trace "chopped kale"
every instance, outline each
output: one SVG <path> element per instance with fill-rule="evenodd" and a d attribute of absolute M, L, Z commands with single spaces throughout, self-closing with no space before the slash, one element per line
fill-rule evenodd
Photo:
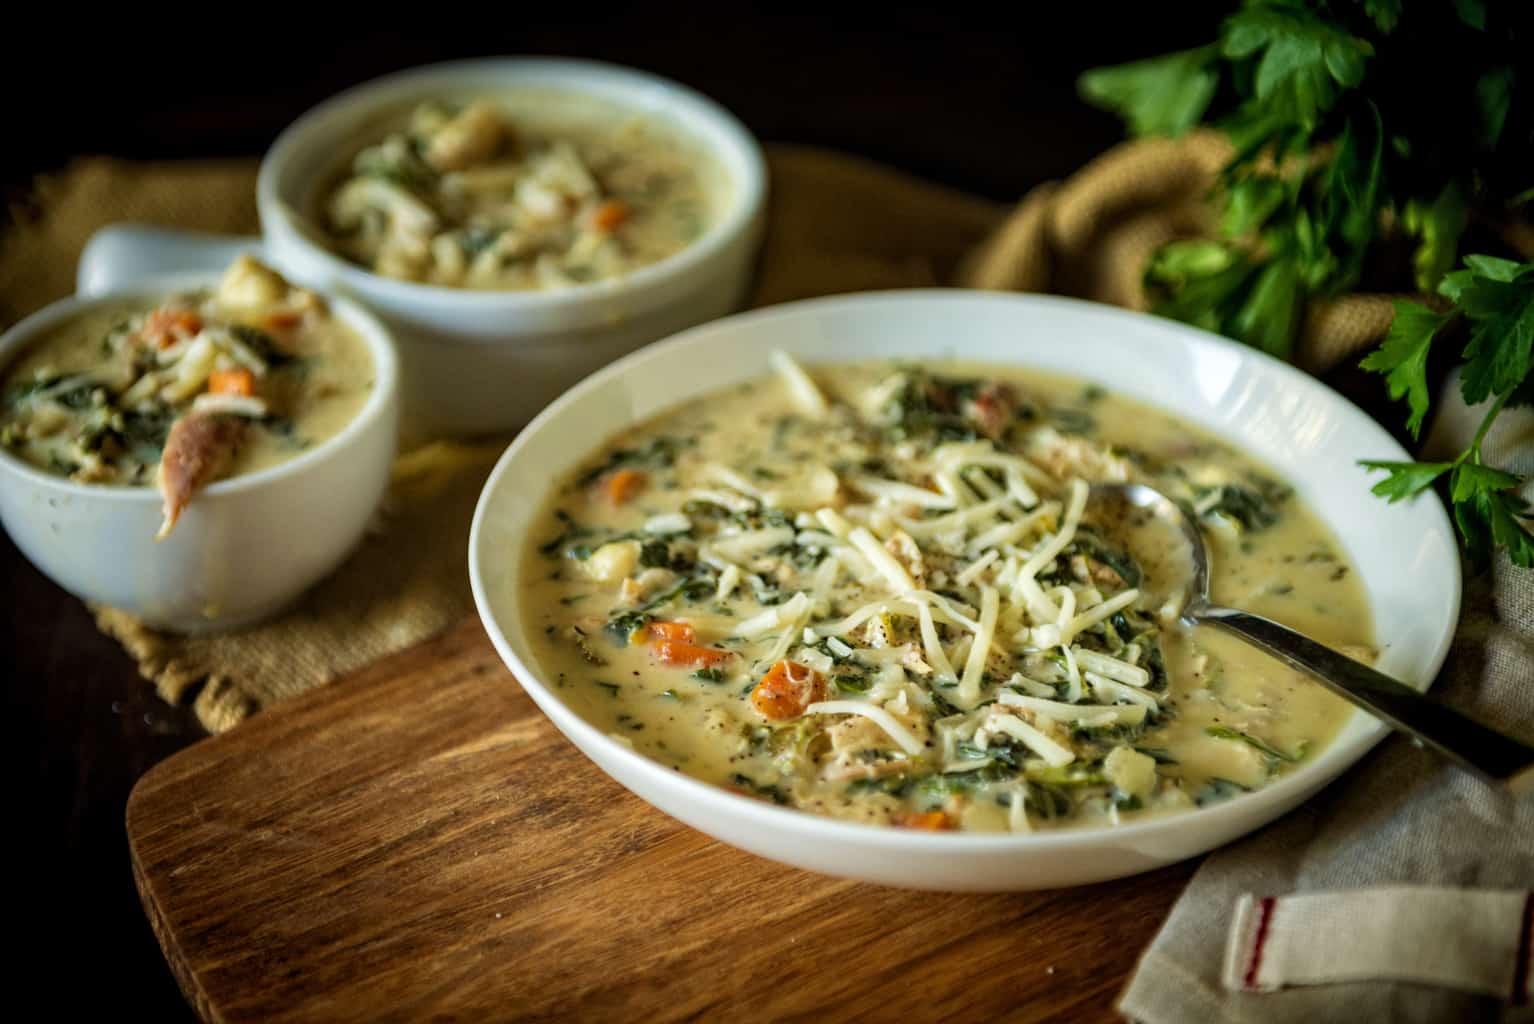
<path fill-rule="evenodd" d="M 555 516 L 565 526 L 562 533 L 538 547 L 539 552 L 546 557 L 559 557 L 572 542 L 593 536 L 597 531 L 589 527 L 579 524 L 564 510 L 555 510 Z M 588 546 L 585 555 L 575 556 L 583 560 L 591 554 Z"/>
<path fill-rule="evenodd" d="M 1297 763 L 1305 758 L 1308 746 L 1302 742 L 1294 754 L 1288 754 L 1245 732 L 1224 726 L 1210 726 L 1204 731 L 1211 737 L 1245 743 L 1263 755 L 1267 759 L 1270 769 L 1282 763 Z"/>
<path fill-rule="evenodd" d="M 1280 518 L 1279 506 L 1292 495 L 1292 491 L 1284 485 L 1252 473 L 1248 478 L 1253 486 L 1226 484 L 1194 488 L 1195 500 L 1203 515 L 1219 514 L 1234 520 L 1250 532 L 1274 526 Z"/>
<path fill-rule="evenodd" d="M 1243 793 L 1252 792 L 1251 788 L 1235 781 L 1218 777 L 1211 777 L 1208 781 L 1194 796 L 1194 803 L 1200 807 L 1219 802 Z"/>
<path fill-rule="evenodd" d="M 602 629 L 620 646 L 628 646 L 633 640 L 634 635 L 644 629 L 651 620 L 650 616 L 642 612 L 633 611 L 621 613 L 609 620 Z"/>
<path fill-rule="evenodd" d="M 981 436 L 972 422 L 963 415 L 964 404 L 978 393 L 983 384 L 979 379 L 945 378 L 914 368 L 908 370 L 901 393 L 892 400 L 897 421 L 891 432 L 894 438 L 927 440 L 937 443 L 949 441 L 973 441 Z"/>
<path fill-rule="evenodd" d="M 884 793 L 901 797 L 911 790 L 915 780 L 904 774 L 879 777 L 855 779 L 850 782 L 844 792 L 849 796 L 864 794 Z"/>
<path fill-rule="evenodd" d="M 1025 806 L 1040 818 L 1048 820 L 1068 817 L 1073 813 L 1075 806 L 1074 798 L 1066 788 L 1052 783 L 1028 781 L 1026 785 Z"/>
<path fill-rule="evenodd" d="M 845 693 L 863 693 L 867 692 L 871 684 L 869 679 L 865 675 L 849 673 L 838 673 L 831 678 L 838 690 Z"/>
<path fill-rule="evenodd" d="M 669 546 L 664 541 L 652 540 L 642 544 L 639 556 L 639 563 L 642 567 L 651 568 L 665 568 L 669 566 L 670 560 Z"/>
<path fill-rule="evenodd" d="M 748 794 L 767 799 L 778 805 L 786 805 L 791 802 L 788 796 L 779 786 L 761 783 L 741 773 L 733 773 L 730 778 L 731 783 Z"/>
<path fill-rule="evenodd" d="M 470 226 L 463 229 L 460 233 L 458 239 L 460 247 L 465 254 L 471 258 L 491 249 L 501 236 L 503 232 L 500 228 L 484 226 Z"/>
<path fill-rule="evenodd" d="M 228 329 L 237 341 L 249 348 L 259 357 L 270 366 L 280 366 L 292 362 L 295 357 L 281 347 L 271 335 L 255 327 L 242 324 L 231 324 Z"/>
<path fill-rule="evenodd" d="M 1051 411 L 1050 417 L 1053 424 L 1060 432 L 1068 434 L 1085 435 L 1094 432 L 1097 426 L 1095 417 L 1083 410 L 1068 408 L 1059 408 Z"/>
<path fill-rule="evenodd" d="M 648 468 L 667 468 L 673 465 L 679 451 L 691 443 L 692 439 L 662 436 L 653 439 L 640 448 L 621 448 L 613 450 L 604 462 L 587 470 L 577 480 L 578 485 L 587 486 L 607 473 L 618 468 L 640 466 Z"/>

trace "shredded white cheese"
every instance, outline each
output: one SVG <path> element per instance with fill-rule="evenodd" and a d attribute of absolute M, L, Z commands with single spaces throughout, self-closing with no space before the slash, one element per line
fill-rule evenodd
<path fill-rule="evenodd" d="M 1086 629 L 1134 603 L 1139 597 L 1139 590 L 1131 588 L 1077 616 L 1062 628 L 1062 643 L 1069 643 L 1073 638 Z"/>
<path fill-rule="evenodd" d="M 1000 557 L 997 551 L 991 550 L 972 563 L 955 578 L 955 582 L 962 586 L 967 586 L 971 584 L 993 563 L 997 561 Z"/>
<path fill-rule="evenodd" d="M 767 528 L 719 537 L 713 541 L 711 546 L 714 551 L 726 558 L 735 561 L 745 561 L 770 549 L 794 543 L 795 532 L 791 526 Z"/>
<path fill-rule="evenodd" d="M 643 525 L 643 532 L 658 535 L 670 535 L 691 532 L 692 525 L 689 519 L 685 514 L 678 512 L 656 515 L 647 519 Z"/>
<path fill-rule="evenodd" d="M 824 417 L 829 409 L 828 403 L 820 390 L 799 363 L 782 350 L 774 350 L 768 355 L 769 363 L 785 382 L 791 398 L 802 413 L 816 419 Z"/>
<path fill-rule="evenodd" d="M 972 706 L 979 701 L 981 680 L 990 651 L 999 609 L 999 593 L 993 588 L 984 586 L 978 627 L 957 692 L 960 702 L 966 706 Z"/>
<path fill-rule="evenodd" d="M 957 677 L 951 663 L 943 649 L 936 631 L 930 606 L 925 601 L 917 604 L 919 626 L 925 654 L 938 679 L 954 681 Z"/>
<path fill-rule="evenodd" d="M 915 583 L 908 573 L 865 527 L 856 527 L 846 536 L 849 541 L 875 568 L 898 594 L 915 589 Z"/>
<path fill-rule="evenodd" d="M 1137 705 L 1119 705 L 1101 706 L 1073 704 L 1015 693 L 1009 690 L 1002 690 L 998 695 L 998 702 L 1004 705 L 1026 709 L 1042 717 L 1083 725 L 1091 728 L 1122 724 L 1137 725 L 1144 721 L 1147 711 L 1145 707 Z"/>
<path fill-rule="evenodd" d="M 901 748 L 905 753 L 913 757 L 923 754 L 923 745 L 912 732 L 881 707 L 859 701 L 833 700 L 811 704 L 805 711 L 814 714 L 849 714 L 862 716 L 871 720 L 888 734 Z"/>
<path fill-rule="evenodd" d="M 906 483 L 869 476 L 855 476 L 849 481 L 859 490 L 874 497 L 888 500 L 898 505 L 912 505 L 923 508 L 944 510 L 953 509 L 956 503 L 952 497 Z"/>
<path fill-rule="evenodd" d="M 716 601 L 723 602 L 729 599 L 740 582 L 741 574 L 739 567 L 728 563 L 720 575 L 715 595 Z"/>
<path fill-rule="evenodd" d="M 1134 665 L 1101 653 L 1073 647 L 1073 652 L 1078 662 L 1083 668 L 1120 682 L 1143 688 L 1151 681 L 1149 672 Z"/>
<path fill-rule="evenodd" d="M 810 598 L 801 592 L 795 594 L 791 599 L 779 605 L 771 606 L 754 616 L 739 622 L 732 634 L 737 637 L 748 639 L 763 635 L 783 625 L 794 621 L 809 610 Z M 796 629 L 790 632 L 798 633 Z"/>
<path fill-rule="evenodd" d="M 1071 750 L 1052 739 L 1036 728 L 1021 719 L 1009 714 L 997 714 L 987 721 L 985 728 L 993 732 L 1005 733 L 1020 741 L 1054 768 L 1074 762 L 1075 756 Z"/>

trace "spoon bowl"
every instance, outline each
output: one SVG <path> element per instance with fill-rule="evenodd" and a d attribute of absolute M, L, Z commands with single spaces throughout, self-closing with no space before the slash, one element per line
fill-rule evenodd
<path fill-rule="evenodd" d="M 1153 522 L 1168 530 L 1175 530 L 1188 548 L 1187 584 L 1175 588 L 1162 608 L 1162 616 L 1192 626 L 1208 623 L 1232 634 L 1325 685 L 1328 689 L 1479 777 L 1520 792 L 1534 786 L 1534 749 L 1427 697 L 1404 684 L 1271 619 L 1213 603 L 1210 598 L 1208 550 L 1197 522 L 1181 505 L 1157 489 L 1141 483 L 1098 483 L 1089 487 L 1088 508 L 1118 503 L 1145 514 L 1136 517 L 1137 528 Z"/>

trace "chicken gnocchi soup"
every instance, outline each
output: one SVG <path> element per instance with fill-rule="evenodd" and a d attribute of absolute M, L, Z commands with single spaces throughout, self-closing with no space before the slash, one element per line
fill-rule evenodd
<path fill-rule="evenodd" d="M 215 480 L 271 467 L 338 433 L 361 410 L 373 386 L 374 368 L 361 338 L 332 315 L 317 294 L 291 285 L 274 271 L 244 255 L 229 268 L 216 289 L 171 296 L 154 306 L 128 305 L 93 312 L 41 339 L 6 372 L 0 397 L 0 445 L 35 466 L 82 483 L 160 487 L 166 512 L 160 536 L 167 535 L 196 493 Z"/>
<path fill-rule="evenodd" d="M 1178 559 L 1148 532 L 1101 518 L 1087 495 L 1091 482 L 1144 481 L 1176 496 L 1198 519 L 1212 544 L 1214 598 L 1273 617 L 1367 659 L 1373 630 L 1362 587 L 1331 535 L 1278 478 L 1246 455 L 1169 415 L 1070 379 L 982 366 L 844 365 L 809 373 L 779 352 L 778 374 L 682 405 L 614 441 L 557 488 L 525 555 L 521 599 L 544 678 L 587 720 L 663 764 L 751 797 L 838 818 L 915 828 L 1016 832 L 1195 808 L 1260 788 L 1312 757 L 1333 737 L 1350 708 L 1328 692 L 1232 638 L 1177 624 Z"/>
<path fill-rule="evenodd" d="M 336 248 L 350 259 L 384 276 L 430 284 L 477 289 L 556 289 L 622 275 L 676 253 L 702 234 L 711 221 L 717 189 L 710 165 L 694 148 L 642 118 L 593 99 L 549 92 L 526 92 L 461 104 L 427 103 L 417 106 L 403 125 L 360 151 L 329 197 L 323 214 Z"/>

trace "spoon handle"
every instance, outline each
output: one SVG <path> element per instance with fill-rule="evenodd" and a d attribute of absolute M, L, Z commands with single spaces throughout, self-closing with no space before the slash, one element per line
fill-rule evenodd
<path fill-rule="evenodd" d="M 1235 609 L 1208 606 L 1189 610 L 1193 619 L 1229 630 L 1288 665 L 1317 679 L 1337 694 L 1486 779 L 1504 784 L 1516 792 L 1534 786 L 1534 749 L 1430 699 L 1407 686 L 1270 619 Z"/>

